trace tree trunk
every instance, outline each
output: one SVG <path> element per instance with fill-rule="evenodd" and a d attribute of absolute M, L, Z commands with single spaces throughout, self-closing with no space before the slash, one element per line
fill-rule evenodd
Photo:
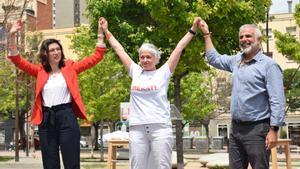
<path fill-rule="evenodd" d="M 182 134 L 183 125 L 181 120 L 176 120 L 176 141 L 177 159 L 177 169 L 183 169 L 184 165 L 183 152 L 183 139 L 182 141 L 183 132 Z M 181 108 L 180 91 L 180 79 L 182 79 L 178 76 L 175 76 L 174 79 L 174 89 L 175 105 L 179 111 L 180 112 L 181 112 Z"/>
<path fill-rule="evenodd" d="M 97 142 L 98 136 L 98 129 L 99 123 L 97 122 L 93 122 L 92 126 L 91 127 L 91 146 L 92 144 L 91 149 L 91 158 L 94 158 L 94 150 L 98 150 L 98 140 Z"/>
<path fill-rule="evenodd" d="M 94 158 L 94 151 L 95 141 L 97 141 L 95 137 L 97 137 L 95 135 L 95 131 L 94 122 L 91 127 L 90 133 L 91 131 L 90 135 L 91 133 L 91 140 L 90 138 L 91 144 L 91 158 Z"/>
<path fill-rule="evenodd" d="M 97 141 L 99 134 L 98 130 L 99 128 L 99 122 L 95 122 L 93 123 L 95 130 L 95 143 L 94 141 L 95 145 L 94 143 L 95 147 L 94 149 L 96 150 L 99 150 L 98 139 Z"/>
<path fill-rule="evenodd" d="M 104 160 L 104 152 L 103 137 L 103 129 L 104 123 L 103 119 L 101 119 L 100 124 L 100 136 L 101 140 L 100 153 L 100 161 L 103 162 Z"/>
<path fill-rule="evenodd" d="M 183 169 L 184 165 L 183 154 L 183 142 L 182 138 L 183 136 L 182 127 L 183 129 L 182 121 L 180 120 L 176 120 L 176 142 L 177 158 L 177 169 Z"/>
<path fill-rule="evenodd" d="M 206 122 L 204 123 L 203 124 L 206 131 L 206 139 L 207 137 L 206 143 L 207 147 L 206 145 L 207 148 L 205 152 L 208 153 L 209 153 L 209 145 L 210 141 L 209 134 L 209 126 L 208 128 L 209 121 L 208 123 Z"/>

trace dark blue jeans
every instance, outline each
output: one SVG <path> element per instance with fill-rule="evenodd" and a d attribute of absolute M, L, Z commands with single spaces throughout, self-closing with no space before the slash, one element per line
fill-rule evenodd
<path fill-rule="evenodd" d="M 232 124 L 231 129 L 229 141 L 229 163 L 231 169 L 247 169 L 249 162 L 253 169 L 269 169 L 269 164 L 270 150 L 266 150 L 265 143 L 266 136 L 270 128 L 269 119 L 260 121 L 256 122 L 245 122 L 245 123 L 234 120 L 232 120 Z"/>
<path fill-rule="evenodd" d="M 52 107 L 51 108 L 43 107 L 43 113 L 44 117 L 42 122 L 39 126 L 39 135 L 42 155 L 43 165 L 44 169 L 60 169 L 60 165 L 59 150 L 61 151 L 64 167 L 66 169 L 80 169 L 80 132 L 78 123 L 74 113 L 72 109 L 71 103 L 67 104 L 64 104 Z"/>

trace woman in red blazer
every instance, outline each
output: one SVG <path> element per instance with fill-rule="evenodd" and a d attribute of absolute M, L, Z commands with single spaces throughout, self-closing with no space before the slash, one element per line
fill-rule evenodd
<path fill-rule="evenodd" d="M 40 65 L 36 65 L 29 62 L 20 56 L 16 47 L 16 34 L 23 26 L 22 22 L 19 19 L 13 26 L 10 31 L 9 55 L 8 58 L 20 69 L 32 76 L 36 77 L 36 95 L 31 119 L 32 123 L 38 125 L 42 156 L 44 169 L 60 169 L 59 147 L 61 151 L 64 167 L 66 169 L 80 169 L 80 132 L 76 117 L 86 119 L 86 114 L 82 99 L 79 91 L 79 87 L 77 77 L 78 74 L 94 66 L 102 60 L 106 47 L 103 41 L 103 32 L 99 25 L 98 34 L 98 42 L 94 54 L 80 61 L 76 62 L 69 60 L 65 60 L 62 46 L 58 40 L 54 39 L 48 39 L 43 41 L 39 51 Z"/>

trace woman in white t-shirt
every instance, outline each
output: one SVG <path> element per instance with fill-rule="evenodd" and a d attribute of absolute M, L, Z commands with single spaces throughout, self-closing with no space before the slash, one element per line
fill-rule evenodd
<path fill-rule="evenodd" d="M 139 55 L 139 65 L 133 62 L 132 60 L 121 45 L 114 37 L 108 29 L 108 24 L 105 18 L 100 18 L 100 24 L 109 43 L 119 57 L 132 79 L 130 101 L 129 123 L 130 129 L 130 138 L 129 142 L 130 152 L 130 161 L 131 169 L 171 169 L 171 157 L 173 142 L 172 128 L 170 114 L 170 108 L 167 96 L 168 87 L 171 76 L 175 69 L 183 50 L 188 44 L 196 33 L 195 31 L 200 20 L 201 19 L 196 17 L 191 28 L 179 42 L 167 61 L 167 62 L 158 69 L 155 67 L 159 61 L 161 53 L 153 44 L 145 43 L 142 45 L 138 51 Z"/>

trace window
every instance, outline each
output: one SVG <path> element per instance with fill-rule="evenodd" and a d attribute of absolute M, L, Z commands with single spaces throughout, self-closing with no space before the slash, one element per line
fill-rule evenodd
<path fill-rule="evenodd" d="M 273 33 L 272 34 L 272 30 L 270 27 L 268 30 L 268 38 L 271 39 L 272 39 Z M 267 29 L 263 30 L 263 35 L 266 36 L 267 34 L 267 30 L 265 30 Z"/>
<path fill-rule="evenodd" d="M 294 36 L 296 36 L 296 26 L 291 26 L 293 27 L 286 27 L 286 32 L 291 35 Z"/>
<path fill-rule="evenodd" d="M 291 144 L 293 145 L 297 145 L 300 146 L 300 123 L 288 123 L 287 128 L 288 126 L 288 130 L 287 134 L 288 138 L 290 138 L 292 142 Z"/>
<path fill-rule="evenodd" d="M 228 128 L 227 124 L 218 124 L 218 134 L 219 138 L 220 136 L 224 138 L 224 144 L 227 145 L 228 145 L 228 139 L 229 133 L 228 132 Z"/>
<path fill-rule="evenodd" d="M 1 129 L 0 132 L 0 144 L 4 144 L 5 142 L 5 130 Z"/>

